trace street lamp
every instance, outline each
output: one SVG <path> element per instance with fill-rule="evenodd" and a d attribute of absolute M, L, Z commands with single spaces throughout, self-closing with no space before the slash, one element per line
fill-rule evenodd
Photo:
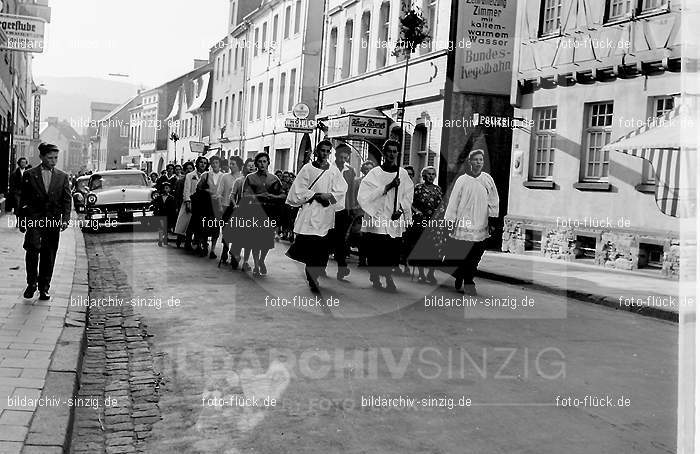
<path fill-rule="evenodd" d="M 180 138 L 177 133 L 173 131 L 170 136 L 170 141 L 171 139 L 174 143 L 174 162 L 177 163 L 177 150 L 176 145 L 177 147 L 177 142 Z"/>

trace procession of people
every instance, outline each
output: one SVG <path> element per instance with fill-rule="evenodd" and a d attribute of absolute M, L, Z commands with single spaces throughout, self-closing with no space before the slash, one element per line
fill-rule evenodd
<path fill-rule="evenodd" d="M 347 144 L 323 140 L 316 145 L 312 159 L 300 169 L 298 175 L 283 170 L 269 171 L 270 156 L 263 151 L 244 162 L 238 155 L 227 159 L 199 156 L 194 163 L 187 162 L 181 166 L 168 165 L 162 177 L 153 179 L 153 184 L 160 194 L 154 201 L 161 224 L 158 245 L 168 244 L 168 234 L 176 235 L 176 247 L 202 257 L 219 258 L 218 264 L 261 278 L 268 275 L 267 254 L 282 240 L 289 241 L 286 257 L 304 264 L 304 278 L 312 292 L 321 292 L 320 279 L 328 277 L 327 267 L 331 256 L 337 264 L 336 279 L 342 281 L 352 273 L 347 261 L 351 253 L 350 238 L 355 233 L 359 269 L 365 269 L 372 288 L 397 293 L 396 276 L 409 274 L 419 282 L 434 285 L 438 283 L 435 273 L 439 270 L 452 276 L 456 292 L 477 295 L 473 278 L 485 249 L 485 243 L 494 230 L 499 213 L 499 198 L 495 183 L 489 174 L 483 171 L 485 154 L 481 149 L 469 152 L 467 170 L 457 178 L 447 198 L 443 197 L 445 191 L 435 183 L 437 171 L 432 165 L 419 170 L 420 182 L 414 183 L 414 168 L 399 166 L 401 143 L 390 139 L 383 143 L 381 162 L 363 161 L 358 176 L 350 165 L 351 149 Z M 219 237 L 222 245 L 220 255 L 215 254 Z"/>

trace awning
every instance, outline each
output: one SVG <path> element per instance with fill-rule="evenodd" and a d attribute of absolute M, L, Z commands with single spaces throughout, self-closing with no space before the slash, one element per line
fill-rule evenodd
<path fill-rule="evenodd" d="M 178 115 L 180 103 L 180 91 L 178 89 L 170 114 L 166 117 L 166 121 L 174 118 Z"/>
<path fill-rule="evenodd" d="M 687 208 L 681 206 L 681 193 L 686 194 L 688 190 L 681 188 L 681 173 L 683 154 L 688 152 L 687 148 L 694 147 L 682 138 L 681 127 L 687 120 L 684 115 L 680 115 L 681 106 L 677 106 L 675 109 L 647 124 L 623 136 L 616 141 L 605 146 L 602 150 L 619 152 L 638 157 L 647 161 L 652 165 L 656 178 L 656 190 L 655 194 L 657 205 L 664 214 L 676 217 L 687 217 L 692 215 Z"/>
<path fill-rule="evenodd" d="M 218 154 L 220 158 L 220 154 L 221 150 L 220 148 L 214 148 L 210 150 L 205 154 L 204 155 L 205 158 L 209 159 L 214 156 Z"/>
<path fill-rule="evenodd" d="M 206 73 L 195 80 L 195 95 L 192 104 L 188 109 L 187 112 L 191 112 L 200 109 L 204 103 L 207 97 L 208 93 L 209 81 L 210 77 L 210 73 Z"/>

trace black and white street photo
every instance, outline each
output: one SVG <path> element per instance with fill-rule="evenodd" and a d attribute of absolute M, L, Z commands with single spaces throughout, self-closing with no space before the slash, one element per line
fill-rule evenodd
<path fill-rule="evenodd" d="M 1 0 L 0 5 L 0 454 L 515 454 L 692 454 L 700 444 L 695 422 L 698 403 L 696 348 L 698 149 L 700 138 L 700 0 L 145 0 Z"/>

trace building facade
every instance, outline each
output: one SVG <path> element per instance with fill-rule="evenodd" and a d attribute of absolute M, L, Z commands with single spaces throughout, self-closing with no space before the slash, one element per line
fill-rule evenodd
<path fill-rule="evenodd" d="M 447 193 L 457 177 L 466 171 L 468 153 L 475 149 L 484 149 L 486 156 L 485 170 L 492 174 L 501 194 L 503 214 L 507 197 L 511 128 L 472 120 L 480 116 L 513 117 L 509 99 L 512 46 L 515 22 L 515 2 L 507 0 L 474 11 L 474 5 L 444 0 L 425 0 L 414 5 L 420 10 L 428 28 L 429 39 L 413 52 L 407 62 L 405 55 L 395 55 L 393 51 L 400 36 L 402 0 L 371 0 L 353 1 L 331 0 L 327 4 L 320 95 L 319 119 L 329 125 L 329 137 L 348 144 L 354 151 L 352 160 L 355 167 L 364 159 L 380 162 L 380 146 L 386 138 L 402 139 L 401 164 L 414 166 L 417 176 L 425 166 L 434 166 L 438 173 L 438 183 Z M 476 32 L 470 28 L 472 21 L 499 29 L 498 45 L 482 40 L 480 28 Z M 345 126 L 339 134 L 333 125 L 350 121 L 359 124 L 381 124 L 367 134 L 360 129 L 349 135 Z M 499 63 L 479 63 L 478 55 L 491 52 L 498 48 L 499 55 L 488 58 Z M 402 110 L 404 77 L 406 81 L 406 103 Z M 400 127 L 403 113 L 403 132 Z"/>
<path fill-rule="evenodd" d="M 26 157 L 35 165 L 38 161 L 38 156 L 33 148 L 37 140 L 33 140 L 34 130 L 33 105 L 36 85 L 33 80 L 32 71 L 33 54 L 29 52 L 21 52 L 5 50 L 0 50 L 0 194 L 7 193 L 9 176 L 16 166 L 16 162 L 19 157 Z M 36 17 L 50 23 L 51 11 L 47 0 L 7 0 L 2 3 L 2 13 Z M 0 45 L 6 37 L 3 33 L 0 37 Z M 4 197 L 0 196 L 0 206 Z"/>
<path fill-rule="evenodd" d="M 667 275 L 678 274 L 679 220 L 662 213 L 656 206 L 654 192 L 656 177 L 651 165 L 633 156 L 602 150 L 604 145 L 645 124 L 651 124 L 678 105 L 680 90 L 680 0 L 524 0 L 519 5 L 517 17 L 517 43 L 511 100 L 517 116 L 531 120 L 531 127 L 515 130 L 513 140 L 513 156 L 507 219 L 502 244 L 502 250 L 517 253 L 531 252 L 558 259 L 590 261 L 602 266 L 623 269 L 651 268 Z"/>
<path fill-rule="evenodd" d="M 134 96 L 134 98 L 120 105 L 116 105 L 113 109 L 97 121 L 97 135 L 95 143 L 98 159 L 96 169 L 103 170 L 109 170 L 125 168 L 137 167 L 135 162 L 129 157 L 129 132 L 130 108 L 134 106 L 139 98 Z"/>
<path fill-rule="evenodd" d="M 303 134 L 289 131 L 285 126 L 285 120 L 292 117 L 292 109 L 299 103 L 307 104 L 312 115 L 318 110 L 319 69 L 321 54 L 322 22 L 313 17 L 324 9 L 322 0 L 267 0 L 245 18 L 249 24 L 246 31 L 245 78 L 242 112 L 243 129 L 245 140 L 241 156 L 246 159 L 261 151 L 270 154 L 270 169 L 294 170 Z M 226 104 L 224 100 L 223 123 L 227 118 Z"/>
<path fill-rule="evenodd" d="M 120 105 L 118 104 L 99 102 L 91 102 L 90 107 L 90 118 L 89 125 L 86 129 L 86 135 L 88 139 L 88 155 L 86 163 L 87 170 L 95 170 L 100 169 L 99 165 L 100 161 L 99 148 L 100 144 L 99 139 L 99 122 L 102 119 Z M 106 157 L 102 161 L 105 166 L 106 164 Z"/>
<path fill-rule="evenodd" d="M 175 95 L 170 112 L 165 119 L 165 124 L 169 130 L 168 155 L 166 162 L 174 161 L 180 163 L 194 159 L 204 151 L 205 147 L 209 142 L 211 120 L 210 115 L 212 86 L 211 75 L 211 67 L 206 60 L 196 60 L 195 65 L 195 70 L 169 84 L 169 91 L 175 91 Z M 178 140 L 173 140 L 173 133 L 177 134 Z"/>
<path fill-rule="evenodd" d="M 67 120 L 60 120 L 56 117 L 48 117 L 46 127 L 42 130 L 40 135 L 41 141 L 57 145 L 60 151 L 58 157 L 57 168 L 69 173 L 77 174 L 85 168 L 83 156 L 85 142 L 84 137 L 79 134 L 71 125 Z"/>

